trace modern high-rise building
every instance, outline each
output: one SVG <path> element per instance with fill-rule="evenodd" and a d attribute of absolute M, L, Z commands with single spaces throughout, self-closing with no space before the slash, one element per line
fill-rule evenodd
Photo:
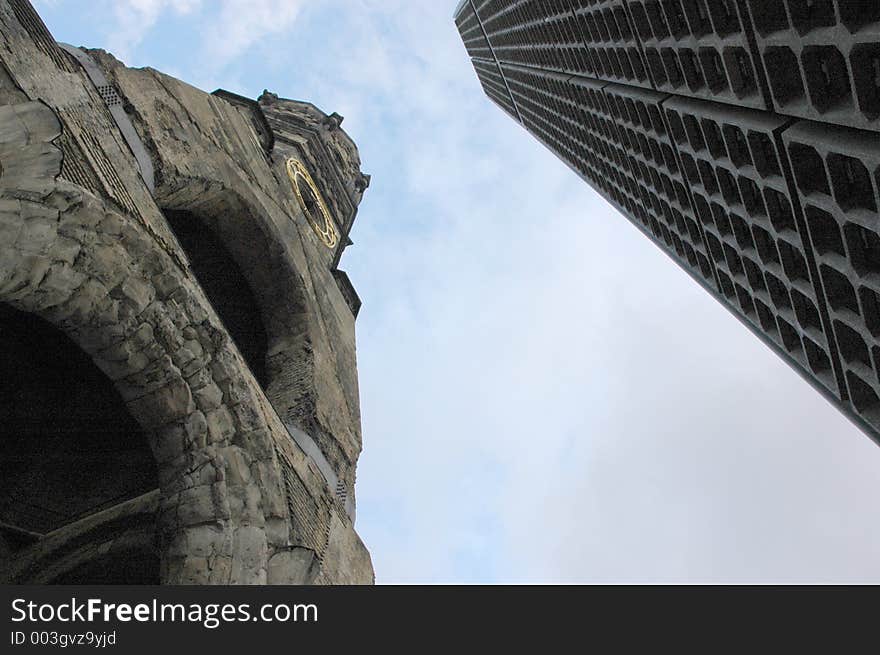
<path fill-rule="evenodd" d="M 579 175 L 875 440 L 880 441 L 880 217 L 878 211 L 880 156 L 880 3 L 840 0 L 462 0 L 454 19 L 486 94 Z"/>

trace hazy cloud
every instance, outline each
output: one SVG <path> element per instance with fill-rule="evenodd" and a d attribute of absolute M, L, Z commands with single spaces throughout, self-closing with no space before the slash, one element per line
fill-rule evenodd
<path fill-rule="evenodd" d="M 200 8 L 202 0 L 115 0 L 112 5 L 115 24 L 114 29 L 110 33 L 106 48 L 112 52 L 120 59 L 124 61 L 129 60 L 134 49 L 138 47 L 164 12 L 170 12 L 179 16 L 184 16 Z"/>
<path fill-rule="evenodd" d="M 213 15 L 207 22 L 204 40 L 201 44 L 205 58 L 204 63 L 214 70 L 218 71 L 235 58 L 240 56 L 255 44 L 268 37 L 282 33 L 290 28 L 304 4 L 299 0 L 222 0 Z"/>

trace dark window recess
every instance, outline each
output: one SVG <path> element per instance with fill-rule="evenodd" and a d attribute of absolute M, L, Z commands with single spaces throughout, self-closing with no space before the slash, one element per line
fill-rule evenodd
<path fill-rule="evenodd" d="M 698 55 L 703 71 L 705 79 L 708 85 L 713 93 L 718 93 L 727 88 L 727 80 L 726 75 L 720 54 L 715 48 L 704 48 L 699 49 Z"/>
<path fill-rule="evenodd" d="M 846 309 L 857 315 L 859 314 L 859 307 L 855 290 L 845 276 L 829 266 L 823 264 L 821 267 L 821 272 L 824 283 L 826 295 L 829 303 L 834 310 L 838 311 Z"/>
<path fill-rule="evenodd" d="M 738 167 L 748 166 L 752 163 L 746 139 L 741 129 L 733 125 L 725 124 L 723 128 L 724 139 L 731 161 Z"/>
<path fill-rule="evenodd" d="M 267 350 L 267 337 L 258 303 L 243 273 L 215 232 L 206 226 L 204 221 L 186 211 L 166 211 L 166 217 L 174 232 L 188 256 L 194 273 L 203 289 L 258 382 L 265 388 L 267 381 L 266 362 Z"/>
<path fill-rule="evenodd" d="M 646 78 L 646 75 L 644 63 L 643 63 L 638 51 L 634 48 L 631 47 L 626 50 L 634 76 L 639 80 L 643 82 Z"/>
<path fill-rule="evenodd" d="M 862 306 L 864 310 L 864 315 L 867 326 L 871 332 L 876 337 L 880 337 L 880 295 L 868 287 L 860 287 L 859 292 Z"/>
<path fill-rule="evenodd" d="M 831 370 L 831 362 L 824 350 L 808 338 L 804 336 L 803 340 L 809 364 L 815 374 L 820 375 Z"/>
<path fill-rule="evenodd" d="M 835 46 L 808 46 L 803 49 L 801 57 L 807 85 L 812 103 L 819 113 L 824 113 L 839 106 L 851 102 L 849 77 L 845 60 L 841 52 Z"/>
<path fill-rule="evenodd" d="M 726 261 L 728 269 L 733 274 L 737 276 L 744 275 L 745 272 L 743 268 L 742 261 L 735 249 L 725 243 L 723 246 L 724 257 Z"/>
<path fill-rule="evenodd" d="M 722 292 L 727 298 L 732 300 L 736 297 L 736 293 L 733 284 L 728 276 L 721 271 L 718 271 L 718 275 Z"/>
<path fill-rule="evenodd" d="M 855 45 L 850 53 L 851 67 L 854 77 L 855 89 L 860 110 L 871 120 L 876 120 L 880 114 L 880 44 L 873 43 Z M 877 3 L 874 10 L 880 9 L 880 3 Z"/>
<path fill-rule="evenodd" d="M 732 212 L 729 214 L 730 222 L 738 244 L 742 250 L 754 249 L 755 248 L 751 233 L 748 225 L 741 217 Z"/>
<path fill-rule="evenodd" d="M 780 171 L 775 149 L 769 137 L 765 134 L 760 132 L 750 131 L 748 135 L 748 141 L 750 145 L 755 166 L 759 173 L 763 177 L 767 177 L 771 175 L 779 175 Z"/>
<path fill-rule="evenodd" d="M 785 7 L 782 2 L 769 2 L 766 0 L 749 0 L 749 7 L 756 29 L 760 35 L 765 36 L 775 32 L 787 29 L 789 25 Z"/>
<path fill-rule="evenodd" d="M 760 190 L 756 184 L 751 179 L 744 177 L 740 177 L 739 182 L 740 190 L 744 205 L 751 216 L 762 216 L 766 215 L 766 208 L 763 201 Z"/>
<path fill-rule="evenodd" d="M 641 4 L 635 3 L 630 7 L 637 32 L 643 40 L 651 39 L 653 36 L 645 9 Z"/>
<path fill-rule="evenodd" d="M 857 332 L 841 321 L 835 319 L 834 324 L 834 328 L 842 358 L 849 364 L 861 364 L 869 368 L 872 366 L 871 360 L 867 346 L 862 338 Z"/>
<path fill-rule="evenodd" d="M 866 417 L 873 425 L 877 425 L 880 420 L 880 399 L 871 387 L 855 374 L 851 371 L 847 371 L 846 376 L 852 403 L 858 412 Z"/>
<path fill-rule="evenodd" d="M 797 143 L 792 143 L 789 148 L 790 157 L 794 168 L 797 184 L 804 194 L 816 193 L 831 194 L 822 158 L 815 149 L 810 146 Z"/>
<path fill-rule="evenodd" d="M 695 117 L 689 114 L 684 114 L 684 122 L 685 128 L 691 147 L 696 153 L 705 148 L 705 143 L 698 123 Z"/>
<path fill-rule="evenodd" d="M 804 97 L 804 91 L 797 59 L 791 49 L 784 47 L 771 46 L 765 49 L 764 56 L 766 69 L 773 95 L 777 104 L 784 105 Z"/>
<path fill-rule="evenodd" d="M 855 158 L 835 153 L 830 153 L 827 158 L 827 164 L 831 179 L 835 198 L 840 207 L 846 211 L 854 209 L 865 209 L 869 211 L 876 211 L 873 189 L 868 171 L 862 162 Z"/>
<path fill-rule="evenodd" d="M 698 166 L 702 183 L 708 194 L 712 195 L 719 192 L 719 188 L 717 178 L 715 175 L 712 165 L 705 161 L 699 160 Z"/>
<path fill-rule="evenodd" d="M 715 159 L 725 158 L 727 156 L 721 130 L 717 123 L 708 119 L 702 119 L 701 123 L 706 143 L 710 152 Z"/>
<path fill-rule="evenodd" d="M 805 211 L 810 229 L 810 235 L 813 240 L 813 245 L 818 253 L 822 255 L 833 253 L 844 256 L 846 255 L 843 245 L 843 238 L 840 234 L 840 230 L 834 217 L 829 213 L 811 205 L 807 205 Z"/>
<path fill-rule="evenodd" d="M 688 153 L 681 153 L 682 162 L 687 180 L 693 184 L 701 184 L 700 175 L 695 160 Z"/>
<path fill-rule="evenodd" d="M 760 323 L 763 329 L 772 335 L 777 334 L 777 328 L 774 316 L 771 310 L 759 300 L 755 299 L 755 304 Z"/>
<path fill-rule="evenodd" d="M 696 55 L 692 49 L 682 48 L 678 52 L 681 66 L 685 80 L 690 90 L 694 92 L 702 89 L 705 85 L 705 81 Z"/>
<path fill-rule="evenodd" d="M 781 310 L 791 308 L 791 302 L 788 290 L 783 283 L 771 274 L 767 273 L 766 278 L 767 286 L 770 293 L 771 299 L 776 307 Z"/>
<path fill-rule="evenodd" d="M 804 34 L 815 29 L 834 26 L 836 22 L 834 3 L 830 0 L 790 0 L 788 4 L 791 17 L 795 27 L 800 34 Z M 844 0 L 843 5 L 853 0 Z"/>
<path fill-rule="evenodd" d="M 756 92 L 756 83 L 748 53 L 744 48 L 738 47 L 725 47 L 723 51 L 723 59 L 726 65 L 731 87 L 739 99 L 750 95 Z"/>
<path fill-rule="evenodd" d="M 811 328 L 821 333 L 822 330 L 821 321 L 818 310 L 813 302 L 806 296 L 796 289 L 792 289 L 790 295 L 798 321 L 805 330 Z"/>
<path fill-rule="evenodd" d="M 847 223 L 844 227 L 845 236 L 852 264 L 859 275 L 880 275 L 880 236 L 875 232 L 857 224 Z"/>
<path fill-rule="evenodd" d="M 707 2 L 714 26 L 717 34 L 723 37 L 739 31 L 740 27 L 736 9 L 733 0 L 709 0 Z"/>
<path fill-rule="evenodd" d="M 842 22 L 847 26 L 850 31 L 855 32 L 866 25 L 874 23 L 880 22 L 880 3 L 872 2 L 858 2 L 850 0 L 844 0 L 838 3 L 838 9 Z"/>
<path fill-rule="evenodd" d="M 707 241 L 709 246 L 709 250 L 716 263 L 723 264 L 724 262 L 724 251 L 721 242 L 711 234 L 707 234 Z"/>
<path fill-rule="evenodd" d="M 752 226 L 752 231 L 758 252 L 761 259 L 764 264 L 778 264 L 780 261 L 778 251 L 774 240 L 769 232 L 758 226 Z"/>
<path fill-rule="evenodd" d="M 666 76 L 670 85 L 674 87 L 678 87 L 683 83 L 684 77 L 682 71 L 675 53 L 671 48 L 663 48 L 661 51 L 661 58 L 666 72 Z M 658 84 L 660 83 L 658 79 Z"/>
<path fill-rule="evenodd" d="M 771 222 L 774 228 L 778 232 L 789 230 L 796 233 L 796 228 L 790 203 L 785 196 L 770 187 L 764 189 L 765 204 Z"/>
<path fill-rule="evenodd" d="M 663 86 L 666 82 L 666 72 L 663 67 L 663 62 L 660 58 L 660 52 L 655 48 L 645 48 L 645 56 L 648 60 L 648 67 L 654 77 L 654 83 L 658 86 Z"/>
<path fill-rule="evenodd" d="M 717 168 L 717 177 L 721 191 L 726 203 L 731 206 L 741 204 L 741 200 L 736 183 L 732 176 L 725 168 Z"/>
<path fill-rule="evenodd" d="M 710 32 L 712 28 L 706 8 L 702 0 L 682 0 L 682 4 L 690 25 L 693 35 L 697 37 L 704 36 Z"/>
<path fill-rule="evenodd" d="M 783 267 L 790 280 L 795 280 L 799 279 L 808 282 L 810 281 L 806 260 L 799 250 L 784 240 L 780 239 L 777 244 L 779 249 Z"/>
<path fill-rule="evenodd" d="M 685 142 L 687 138 L 682 120 L 678 114 L 671 110 L 667 112 L 667 118 L 669 122 L 673 140 L 680 144 Z"/>
<path fill-rule="evenodd" d="M 676 39 L 680 39 L 688 35 L 689 32 L 687 22 L 679 0 L 665 1 L 663 5 L 666 12 L 669 27 L 672 34 Z"/>
<path fill-rule="evenodd" d="M 777 321 L 783 344 L 787 351 L 795 355 L 801 354 L 802 350 L 802 343 L 796 330 L 786 321 L 778 316 Z"/>
<path fill-rule="evenodd" d="M 5 372 L 0 381 L 0 521 L 15 528 L 42 534 L 159 487 L 155 461 L 144 434 L 110 380 L 70 338 L 51 324 L 35 315 L 19 311 L 6 304 L 0 304 L 0 358 Z"/>
<path fill-rule="evenodd" d="M 764 282 L 763 275 L 759 267 L 753 261 L 746 257 L 743 257 L 743 263 L 750 286 L 755 291 L 766 291 L 766 286 Z"/>
<path fill-rule="evenodd" d="M 658 1 L 650 2 L 650 1 L 645 4 L 648 16 L 654 34 L 657 40 L 662 40 L 670 35 L 670 30 Z"/>
<path fill-rule="evenodd" d="M 738 284 L 734 287 L 741 307 L 744 314 L 751 317 L 755 315 L 755 308 L 753 300 L 746 290 Z"/>
<path fill-rule="evenodd" d="M 725 235 L 731 234 L 732 230 L 727 213 L 723 206 L 718 203 L 714 202 L 711 205 L 711 212 L 713 220 L 720 234 Z"/>

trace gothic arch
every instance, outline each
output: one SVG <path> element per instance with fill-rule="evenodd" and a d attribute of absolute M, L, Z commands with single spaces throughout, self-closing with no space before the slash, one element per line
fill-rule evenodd
<path fill-rule="evenodd" d="M 19 556 L 26 545 L 123 503 L 158 488 L 158 473 L 155 459 L 140 425 L 134 420 L 112 382 L 95 365 L 90 357 L 58 329 L 35 314 L 16 310 L 0 302 L 0 357 L 5 371 L 0 381 L 0 519 L 6 557 Z M 152 552 L 156 512 L 143 524 L 143 549 Z M 125 574 L 124 567 L 111 573 L 105 565 L 102 580 L 112 580 L 112 575 Z M 93 540 L 87 540 L 81 547 L 88 553 Z M 157 562 L 151 575 L 158 577 L 159 567 Z M 148 574 L 149 565 L 142 572 Z"/>
<path fill-rule="evenodd" d="M 326 407 L 352 409 L 341 389 L 345 383 L 338 375 L 328 384 L 327 367 L 319 368 L 320 357 L 337 357 L 333 342 L 327 339 L 327 321 L 335 319 L 323 310 L 314 291 L 315 280 L 304 255 L 298 257 L 302 236 L 293 217 L 268 204 L 272 201 L 255 190 L 253 183 L 233 176 L 220 180 L 221 173 L 206 166 L 204 174 L 211 177 L 188 177 L 177 175 L 177 169 L 160 160 L 155 163 L 160 182 L 155 191 L 155 200 L 168 219 L 198 278 L 198 255 L 184 242 L 197 240 L 209 231 L 222 243 L 247 281 L 259 307 L 267 339 L 264 381 L 261 386 L 267 400 L 289 436 L 315 463 L 325 484 L 331 489 L 350 518 L 354 516 L 354 469 L 359 443 L 346 438 L 354 423 L 343 412 L 327 411 Z M 194 235 L 183 236 L 175 225 L 187 221 L 199 225 Z M 289 211 L 299 211 L 291 194 Z M 252 370 L 260 382 L 260 370 Z M 306 237 L 314 236 L 308 228 Z M 190 161 L 191 170 L 198 164 Z"/>
<path fill-rule="evenodd" d="M 157 200 L 180 240 L 178 224 L 190 219 L 217 238 L 229 252 L 245 279 L 258 304 L 266 337 L 266 360 L 262 386 L 269 401 L 283 421 L 299 418 L 308 413 L 314 363 L 310 337 L 314 328 L 314 311 L 305 289 L 304 272 L 297 269 L 284 247 L 284 237 L 279 232 L 270 215 L 244 186 L 239 190 L 231 188 L 223 183 L 202 178 L 182 178 L 173 181 L 173 192 L 167 179 L 157 191 Z M 189 256 L 192 249 L 181 243 Z"/>

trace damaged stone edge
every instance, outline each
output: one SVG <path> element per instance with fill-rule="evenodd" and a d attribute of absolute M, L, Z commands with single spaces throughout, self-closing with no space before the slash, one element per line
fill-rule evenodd
<path fill-rule="evenodd" d="M 232 104 L 242 106 L 249 110 L 253 119 L 254 127 L 257 133 L 264 152 L 268 155 L 273 151 L 275 139 L 274 133 L 269 124 L 257 101 L 222 89 L 217 89 L 210 94 L 221 98 Z"/>
<path fill-rule="evenodd" d="M 147 151 L 125 111 L 122 100 L 115 88 L 108 80 L 90 55 L 79 48 L 66 43 L 57 42 L 58 46 L 74 57 L 82 67 L 102 98 L 123 137 L 136 160 L 143 180 L 152 195 L 155 190 L 155 178 L 153 164 Z"/>
<path fill-rule="evenodd" d="M 344 482 L 340 480 L 335 471 L 311 435 L 289 422 L 283 422 L 294 441 L 299 447 L 315 464 L 321 473 L 329 487 L 343 506 L 353 524 L 355 520 L 355 509 L 353 499 L 348 493 Z"/>

